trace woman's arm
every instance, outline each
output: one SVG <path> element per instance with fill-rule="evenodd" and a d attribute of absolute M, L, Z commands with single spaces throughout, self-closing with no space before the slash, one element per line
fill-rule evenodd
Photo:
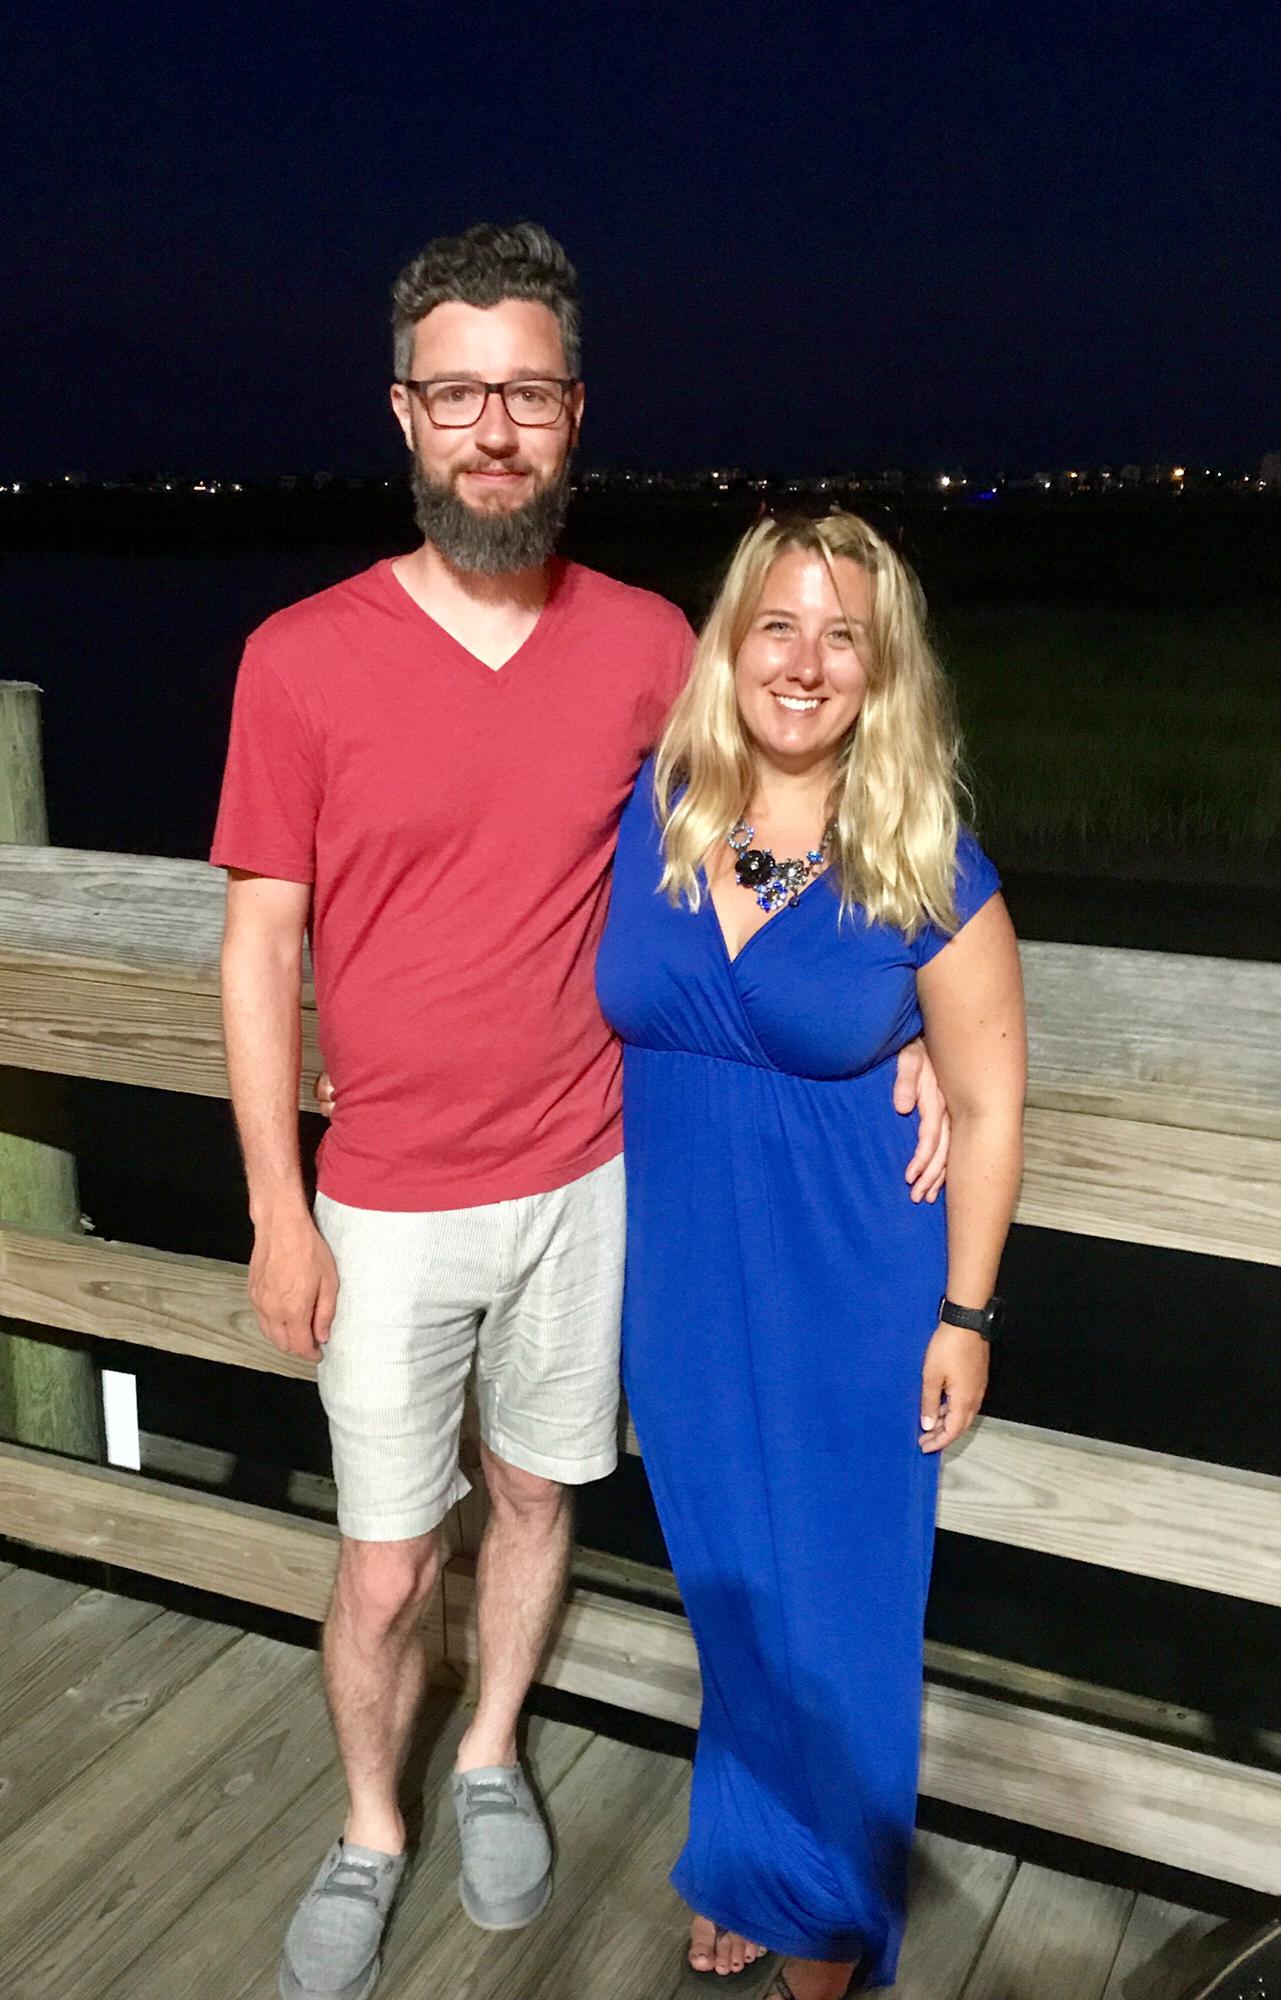
<path fill-rule="evenodd" d="M 991 1297 L 1016 1200 L 1022 1165 L 1022 1115 L 1026 1084 L 1026 1032 L 1021 974 L 1016 938 L 1002 897 L 994 895 L 916 975 L 926 1041 L 948 1106 L 952 1128 L 948 1173 L 948 1298 L 960 1306 L 981 1307 Z M 940 1450 L 964 1432 L 977 1412 L 986 1383 L 987 1351 L 981 1335 L 942 1323 L 930 1343 L 923 1378 L 922 1426 L 925 1450 Z M 947 1406 L 942 1422 L 937 1421 L 943 1397 Z"/>

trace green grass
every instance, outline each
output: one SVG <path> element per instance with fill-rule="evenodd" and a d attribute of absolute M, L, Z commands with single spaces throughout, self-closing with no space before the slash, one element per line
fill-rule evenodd
<path fill-rule="evenodd" d="M 1105 852 L 1141 849 L 1192 859 L 1210 857 L 1236 863 L 1281 863 L 1281 603 L 1164 613 L 1084 606 L 1013 604 L 953 609 L 935 637 L 958 694 L 980 830 L 996 849 Z"/>

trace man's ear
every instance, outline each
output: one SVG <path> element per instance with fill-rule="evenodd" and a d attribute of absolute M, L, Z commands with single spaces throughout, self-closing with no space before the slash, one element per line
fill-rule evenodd
<path fill-rule="evenodd" d="M 400 382 L 393 382 L 390 388 L 390 400 L 392 409 L 403 436 L 407 449 L 413 454 L 416 449 L 416 442 L 414 434 L 411 393 Z"/>

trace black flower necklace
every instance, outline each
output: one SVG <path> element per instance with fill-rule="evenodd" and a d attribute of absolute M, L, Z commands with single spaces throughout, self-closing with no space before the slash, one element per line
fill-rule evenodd
<path fill-rule="evenodd" d="M 735 874 L 740 885 L 752 891 L 759 906 L 769 914 L 795 904 L 805 888 L 825 862 L 831 843 L 833 829 L 830 823 L 825 830 L 820 846 L 799 858 L 776 859 L 771 850 L 752 847 L 755 829 L 739 817 L 727 836 L 727 843 L 736 855 Z"/>

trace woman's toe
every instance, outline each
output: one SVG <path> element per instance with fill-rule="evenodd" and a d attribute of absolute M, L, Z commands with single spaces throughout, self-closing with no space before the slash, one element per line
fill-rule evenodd
<path fill-rule="evenodd" d="M 689 1954 L 689 1962 L 696 1971 L 710 1972 L 716 1967 L 716 1926 L 709 1920 L 695 1914 L 692 1920 Z"/>

